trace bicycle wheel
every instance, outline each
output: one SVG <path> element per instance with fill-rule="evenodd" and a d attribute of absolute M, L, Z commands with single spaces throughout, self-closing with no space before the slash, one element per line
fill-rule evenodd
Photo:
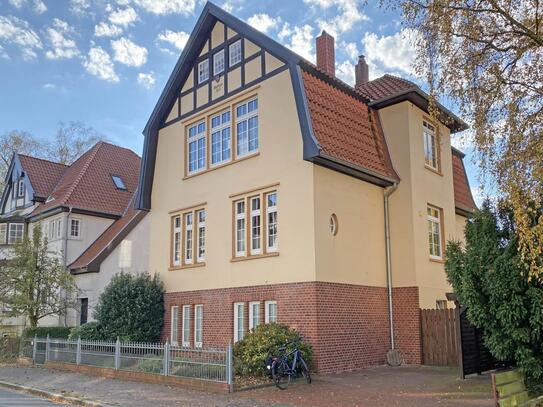
<path fill-rule="evenodd" d="M 306 380 L 309 385 L 312 381 L 309 369 L 305 361 L 301 358 L 300 359 L 300 364 L 301 372 L 303 376 Z"/>
<path fill-rule="evenodd" d="M 290 384 L 291 376 L 288 372 L 288 368 L 283 361 L 274 361 L 272 364 L 272 376 L 276 386 L 280 389 L 283 390 L 287 389 L 289 384 Z"/>

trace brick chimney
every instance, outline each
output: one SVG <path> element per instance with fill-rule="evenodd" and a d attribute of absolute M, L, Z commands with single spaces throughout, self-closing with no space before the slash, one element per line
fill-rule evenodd
<path fill-rule="evenodd" d="M 369 80 L 369 69 L 368 65 L 365 60 L 365 56 L 364 55 L 360 55 L 357 63 L 355 67 L 355 88 L 356 88 L 363 84 L 368 82 Z"/>
<path fill-rule="evenodd" d="M 317 67 L 327 73 L 331 76 L 335 77 L 335 54 L 334 37 L 333 37 L 325 31 L 323 30 L 320 36 L 316 37 L 316 47 Z"/>

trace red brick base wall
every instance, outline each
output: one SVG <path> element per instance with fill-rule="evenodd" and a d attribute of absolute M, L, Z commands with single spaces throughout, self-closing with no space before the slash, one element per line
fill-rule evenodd
<path fill-rule="evenodd" d="M 409 364 L 422 364 L 421 321 L 419 303 L 419 296 L 418 287 L 402 287 L 400 288 L 393 288 L 393 313 L 396 347 L 401 350 L 404 357 L 405 362 Z"/>
<path fill-rule="evenodd" d="M 260 301 L 260 320 L 264 322 L 264 301 L 277 300 L 278 322 L 296 328 L 312 343 L 315 355 L 315 368 L 321 373 L 351 370 L 386 363 L 386 353 L 390 348 L 387 293 L 386 288 L 321 282 L 298 283 L 170 293 L 165 294 L 166 312 L 162 340 L 169 340 L 171 329 L 170 309 L 174 305 L 179 306 L 178 332 L 180 342 L 182 329 L 182 305 L 191 305 L 191 327 L 190 344 L 194 345 L 194 305 L 203 303 L 203 346 L 224 346 L 233 341 L 233 303 L 245 301 L 245 331 L 248 332 L 249 302 Z M 397 312 L 394 319 L 398 330 L 396 334 L 397 343 L 409 363 L 420 363 L 420 321 L 414 319 L 418 314 L 418 288 L 398 288 L 393 291 L 400 298 L 394 301 Z M 401 318 L 409 318 L 404 323 Z"/>

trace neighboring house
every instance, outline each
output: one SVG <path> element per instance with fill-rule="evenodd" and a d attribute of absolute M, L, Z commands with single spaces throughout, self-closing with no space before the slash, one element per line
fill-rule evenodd
<path fill-rule="evenodd" d="M 89 256 L 89 251 L 97 251 L 97 245 L 106 243 L 108 255 L 122 251 L 124 262 L 130 262 L 132 254 L 123 240 L 144 216 L 141 212 L 129 208 L 138 185 L 140 158 L 130 150 L 100 141 L 69 166 L 19 154 L 14 155 L 6 179 L 6 187 L 2 196 L 0 219 L 0 238 L 2 242 L 2 259 L 10 259 L 12 245 L 22 240 L 25 234 L 32 233 L 33 227 L 39 224 L 48 240 L 50 250 L 58 254 L 67 267 L 74 263 L 77 267 L 71 267 L 80 291 L 78 297 L 79 309 L 66 315 L 48 317 L 41 321 L 40 325 L 61 325 L 72 326 L 85 321 L 101 290 L 107 283 L 112 275 L 121 270 L 120 264 L 101 252 L 99 258 L 91 258 L 90 267 L 83 263 Z M 133 272 L 146 271 L 147 258 L 143 259 L 144 266 L 128 267 L 126 271 Z M 21 327 L 21 318 L 3 324 Z M 140 251 L 138 255 L 145 256 L 146 251 Z M 98 271 L 101 277 L 96 279 Z M 104 235 L 110 236 L 109 241 Z"/>
<path fill-rule="evenodd" d="M 451 150 L 450 134 L 467 128 L 461 120 L 440 106 L 440 120 L 432 119 L 427 111 L 428 97 L 421 89 L 406 81 L 387 76 L 370 82 L 363 59 L 357 67 L 358 84 L 355 89 L 334 76 L 334 39 L 324 32 L 317 40 L 317 67 L 214 5 L 207 3 L 185 48 L 145 128 L 145 142 L 137 206 L 148 211 L 150 235 L 149 273 L 158 273 L 166 285 L 164 339 L 187 346 L 222 346 L 240 339 L 257 324 L 276 321 L 297 328 L 313 344 L 317 369 L 323 373 L 384 363 L 393 338 L 408 363 L 421 363 L 420 308 L 447 307 L 446 293 L 452 290 L 446 279 L 443 263 L 446 240 L 462 237 L 465 217 L 475 209 L 459 152 Z"/>

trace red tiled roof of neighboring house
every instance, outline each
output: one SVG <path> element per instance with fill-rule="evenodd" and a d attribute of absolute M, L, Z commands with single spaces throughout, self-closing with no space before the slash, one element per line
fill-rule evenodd
<path fill-rule="evenodd" d="M 99 265 L 102 259 L 106 257 L 139 222 L 145 216 L 147 212 L 129 207 L 123 216 L 114 222 L 69 266 L 70 270 L 75 271 L 88 268 L 88 271 L 98 271 Z"/>
<path fill-rule="evenodd" d="M 303 70 L 302 75 L 312 127 L 316 138 L 325 154 L 365 169 L 384 177 L 397 180 L 398 177 L 393 168 L 377 111 L 369 107 L 366 103 L 345 91 L 339 86 Z"/>
<path fill-rule="evenodd" d="M 454 186 L 454 195 L 456 208 L 462 211 L 472 212 L 476 210 L 477 208 L 472 195 L 469 183 L 463 162 L 463 153 L 453 148 L 452 153 L 453 180 Z"/>
<path fill-rule="evenodd" d="M 130 150 L 104 142 L 99 142 L 80 157 L 66 170 L 50 195 L 50 201 L 39 206 L 32 214 L 35 215 L 60 206 L 74 208 L 118 216 L 122 215 L 137 187 L 140 168 L 140 157 Z M 117 189 L 113 182 L 112 175 L 120 176 L 126 186 L 126 190 Z"/>
<path fill-rule="evenodd" d="M 66 165 L 42 159 L 20 154 L 18 154 L 23 170 L 28 177 L 34 191 L 35 197 L 42 198 L 46 198 L 53 190 L 68 167 Z"/>
<path fill-rule="evenodd" d="M 420 88 L 415 84 L 405 79 L 388 74 L 386 74 L 378 78 L 360 85 L 356 89 L 357 91 L 372 101 L 379 100 L 408 90 Z"/>

